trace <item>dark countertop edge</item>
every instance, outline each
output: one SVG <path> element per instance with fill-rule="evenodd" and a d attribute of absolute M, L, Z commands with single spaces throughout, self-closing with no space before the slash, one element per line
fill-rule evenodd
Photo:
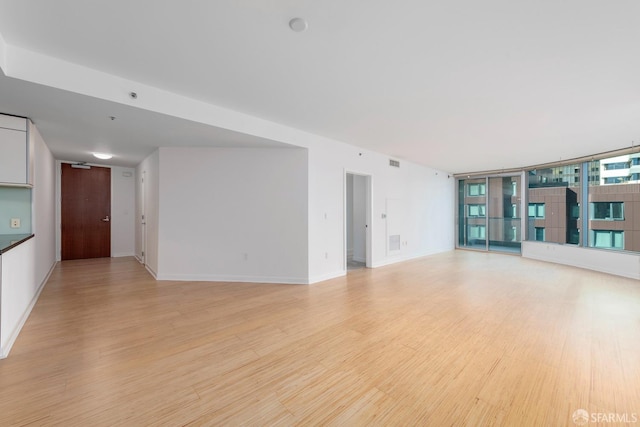
<path fill-rule="evenodd" d="M 0 248 L 0 255 L 4 254 L 5 253 L 11 249 L 21 244 L 34 237 L 35 235 L 36 234 L 31 234 L 26 237 L 23 237 L 23 238 L 8 246 Z"/>

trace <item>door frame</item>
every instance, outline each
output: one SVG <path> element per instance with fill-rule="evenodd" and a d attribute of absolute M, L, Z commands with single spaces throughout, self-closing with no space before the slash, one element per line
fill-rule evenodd
<path fill-rule="evenodd" d="M 55 211 L 56 219 L 55 223 L 56 233 L 56 259 L 59 263 L 61 260 L 62 224 L 61 209 L 61 181 L 62 165 L 63 163 L 70 164 L 77 164 L 78 162 L 62 160 L 55 160 Z M 107 168 L 112 170 L 111 177 L 111 206 L 113 206 L 113 168 L 112 166 L 89 163 L 86 163 L 87 166 L 91 166 Z M 111 251 L 109 256 L 113 258 L 113 224 L 111 228 L 110 238 L 111 242 Z M 109 218 L 113 218 L 112 213 Z"/>
<path fill-rule="evenodd" d="M 147 199 L 147 188 L 146 169 L 141 172 L 140 183 L 141 193 L 140 191 L 141 198 L 140 205 L 141 211 L 139 215 L 141 215 L 135 220 L 140 221 L 140 246 L 141 250 L 140 257 L 140 261 L 142 265 L 146 266 L 147 250 L 147 238 L 146 219 L 147 205 L 146 207 Z"/>
<path fill-rule="evenodd" d="M 343 174 L 343 266 L 345 273 L 347 270 L 347 253 L 348 249 L 347 238 L 347 175 L 361 176 L 365 178 L 365 217 L 366 227 L 365 236 L 366 268 L 372 268 L 373 264 L 373 259 L 372 255 L 373 249 L 372 235 L 374 226 L 372 221 L 373 185 L 373 177 L 371 174 L 347 169 L 344 169 Z"/>

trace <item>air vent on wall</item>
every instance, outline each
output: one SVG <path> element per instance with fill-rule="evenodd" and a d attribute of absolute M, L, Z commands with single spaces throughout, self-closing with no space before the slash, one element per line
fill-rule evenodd
<path fill-rule="evenodd" d="M 389 161 L 389 165 L 393 167 L 400 167 L 400 162 L 397 160 L 390 159 Z"/>

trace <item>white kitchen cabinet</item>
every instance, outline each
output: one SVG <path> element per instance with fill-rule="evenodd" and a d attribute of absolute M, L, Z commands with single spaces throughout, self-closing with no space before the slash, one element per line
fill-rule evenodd
<path fill-rule="evenodd" d="M 0 114 L 0 185 L 17 185 L 28 186 L 32 185 L 31 154 L 31 146 L 28 128 L 31 125 L 26 118 L 10 116 Z"/>

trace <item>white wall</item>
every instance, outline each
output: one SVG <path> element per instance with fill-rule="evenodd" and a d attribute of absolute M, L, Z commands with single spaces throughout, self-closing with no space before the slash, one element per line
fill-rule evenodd
<path fill-rule="evenodd" d="M 160 148 L 160 210 L 158 279 L 244 281 L 290 283 L 306 283 L 308 278 L 307 261 L 307 153 L 305 149 L 199 148 Z"/>
<path fill-rule="evenodd" d="M 56 254 L 56 236 L 55 171 L 55 161 L 53 156 L 36 127 L 32 126 L 29 131 L 33 139 L 34 157 L 34 187 L 32 191 L 33 209 L 33 218 L 32 223 L 35 242 L 35 255 L 36 279 L 37 283 L 43 285 L 55 264 L 57 259 Z"/>
<path fill-rule="evenodd" d="M 634 253 L 578 247 L 577 246 L 540 242 L 522 241 L 522 257 L 572 266 L 631 278 L 636 279 L 640 279 L 640 255 Z"/>
<path fill-rule="evenodd" d="M 55 203 L 55 162 L 52 155 L 35 126 L 30 126 L 30 134 L 33 144 L 34 158 L 33 219 L 33 229 L 34 237 L 2 255 L 2 278 L 0 336 L 0 357 L 6 357 L 28 317 L 56 262 Z"/>
<path fill-rule="evenodd" d="M 355 146 L 326 142 L 306 150 L 294 149 L 162 148 L 140 164 L 136 172 L 139 179 L 144 170 L 147 178 L 147 267 L 160 279 L 311 283 L 346 274 L 345 255 L 345 205 L 346 171 L 372 176 L 372 263 L 374 267 L 454 249 L 454 179 L 440 171 L 403 161 L 400 168 L 389 167 L 387 156 L 360 150 Z M 391 256 L 386 253 L 386 220 L 382 218 L 389 198 L 401 200 L 404 214 L 402 251 Z M 136 254 L 140 249 L 140 226 L 136 223 Z M 291 218 L 291 212 L 302 213 Z M 285 193 L 278 190 L 288 188 Z"/>
<path fill-rule="evenodd" d="M 135 184 L 136 180 L 135 175 L 135 169 L 119 167 L 111 167 L 111 181 L 112 185 L 111 198 L 111 257 L 134 256 L 135 252 Z"/>
<path fill-rule="evenodd" d="M 454 220 L 455 180 L 446 173 L 402 160 L 400 168 L 389 167 L 389 156 L 360 149 L 350 145 L 324 140 L 320 143 L 310 138 L 308 142 L 309 150 L 309 267 L 311 283 L 345 274 L 344 205 L 345 171 L 372 176 L 372 216 L 371 231 L 373 267 L 454 249 Z M 406 243 L 398 255 L 386 256 L 386 223 L 382 216 L 386 209 L 387 198 L 402 200 L 405 222 L 403 228 Z"/>

